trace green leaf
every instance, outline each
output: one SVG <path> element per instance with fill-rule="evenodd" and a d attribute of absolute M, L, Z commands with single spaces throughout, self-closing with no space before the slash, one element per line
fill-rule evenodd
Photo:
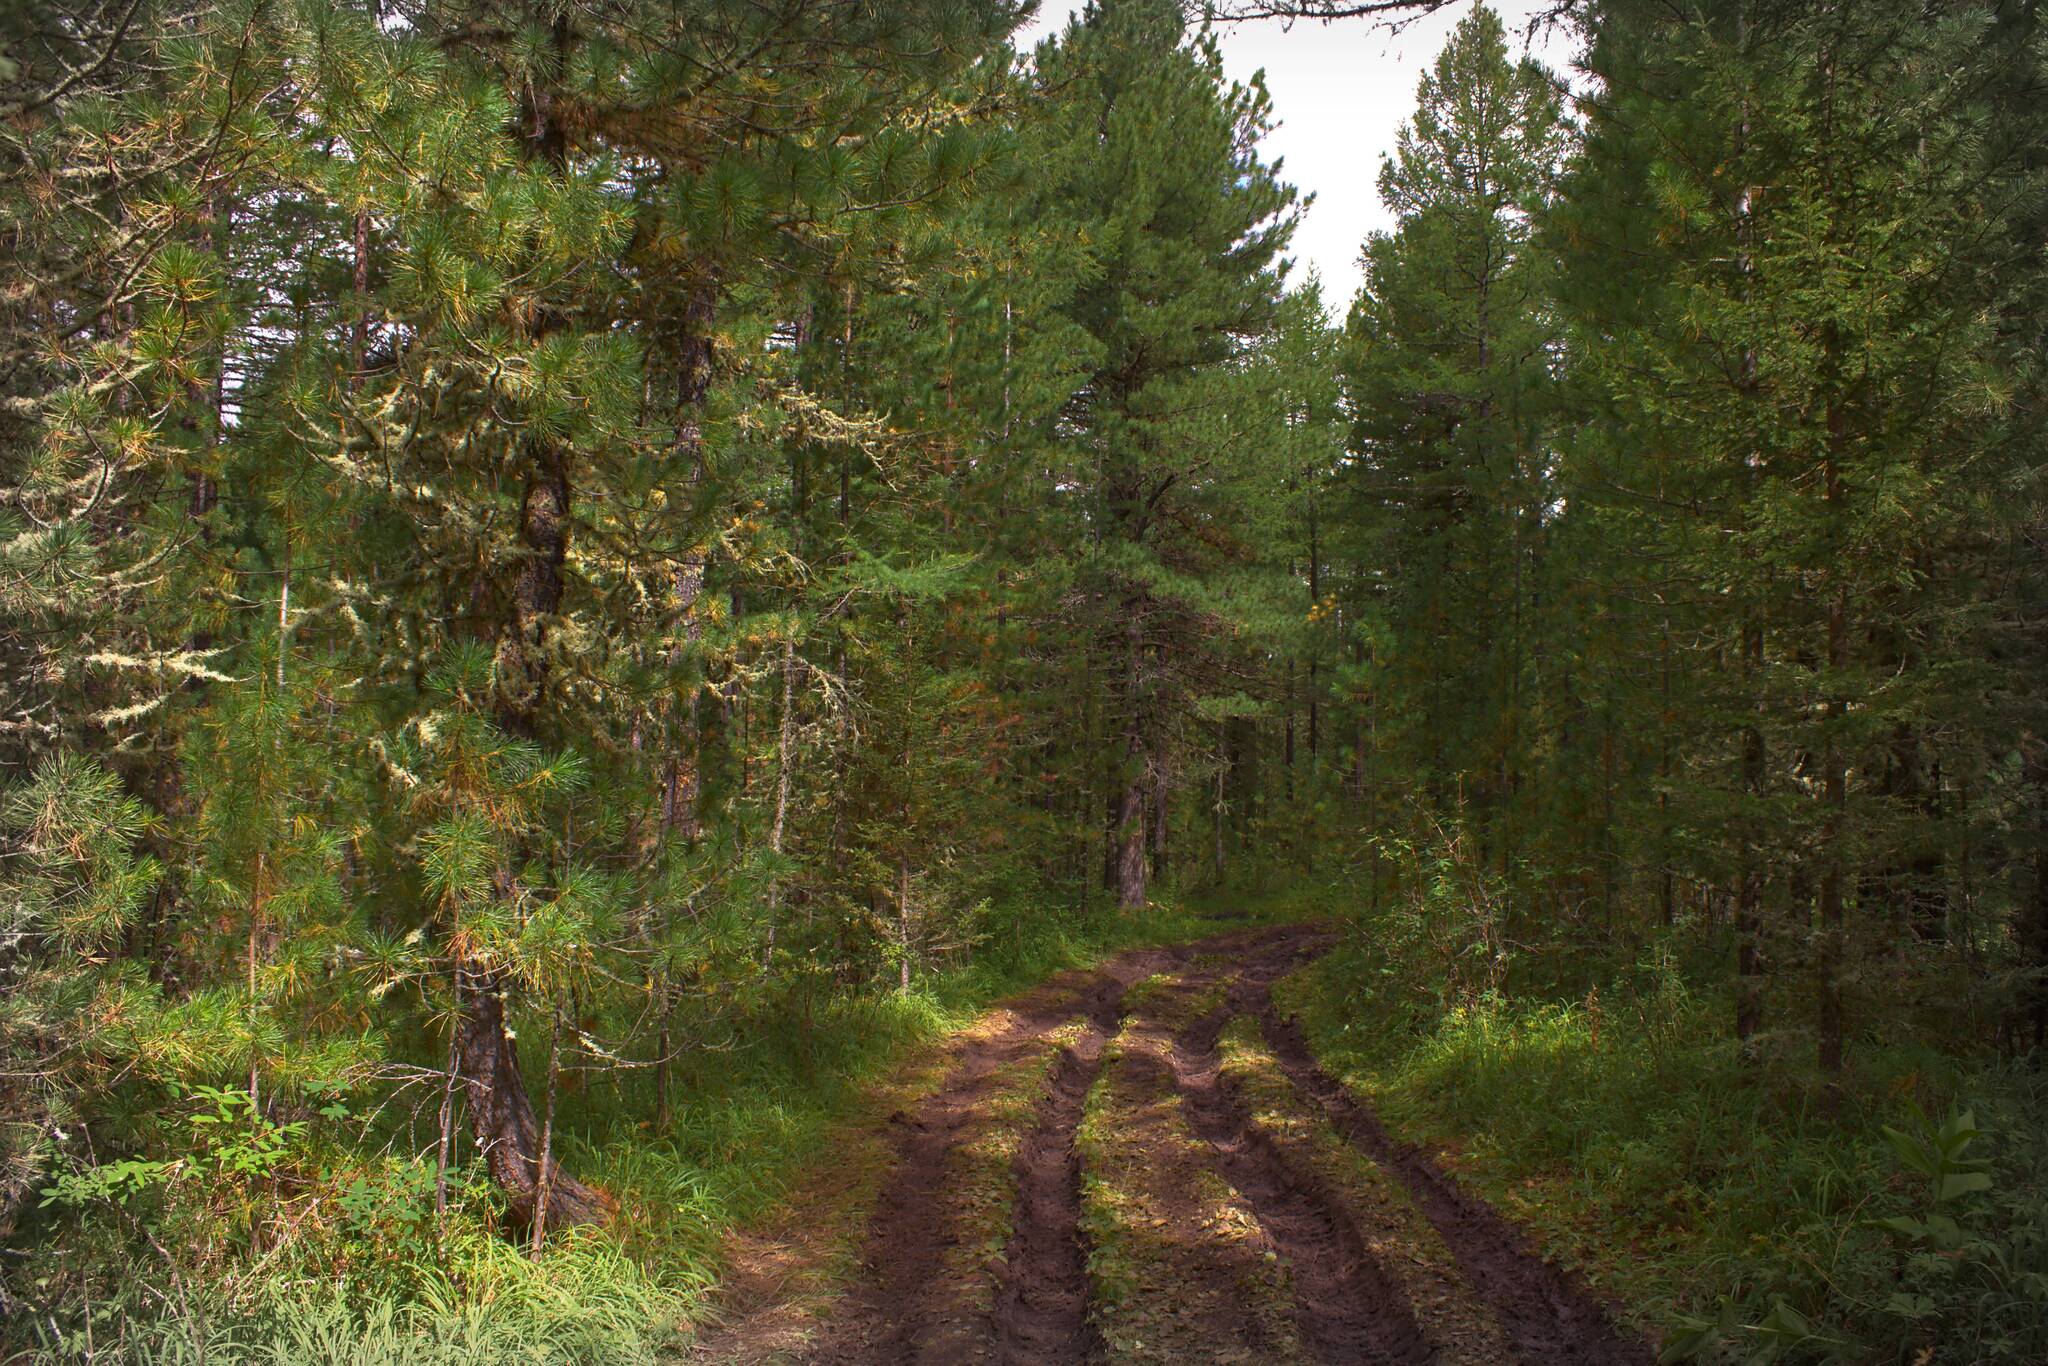
<path fill-rule="evenodd" d="M 1929 1152 L 1919 1139 L 1889 1126 L 1883 1126 L 1882 1131 L 1902 1163 L 1915 1172 L 1933 1178 L 1939 1175 L 1939 1165 L 1935 1156 Z"/>
<path fill-rule="evenodd" d="M 1990 1190 L 1994 1184 L 1991 1176 L 1983 1171 L 1946 1172 L 1940 1179 L 1936 1194 L 1936 1202 L 1942 1202 L 1968 1194 Z"/>

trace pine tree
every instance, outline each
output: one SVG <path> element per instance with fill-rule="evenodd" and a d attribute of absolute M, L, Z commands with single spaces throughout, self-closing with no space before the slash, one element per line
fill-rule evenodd
<path fill-rule="evenodd" d="M 1679 569 L 1673 588 L 1706 726 L 1688 741 L 1701 776 L 1683 820 L 1735 836 L 1704 847 L 1700 875 L 1736 888 L 1740 1034 L 1756 1030 L 1766 944 L 1807 942 L 1820 1066 L 1838 1074 L 1846 1054 L 1846 991 L 1905 926 L 1937 936 L 1946 917 L 1933 822 L 1942 818 L 1928 737 L 1969 735 L 1982 605 L 1965 588 L 1982 547 L 2001 539 L 1982 496 L 1983 424 L 1997 420 L 2003 390 L 1983 322 L 1994 289 L 1975 224 L 2001 217 L 1996 181 L 1978 178 L 1984 110 L 1971 83 L 1955 79 L 1982 36 L 1983 14 L 1958 7 L 1922 27 L 1862 6 L 1755 13 L 1734 5 L 1684 24 L 1618 7 L 1604 12 L 1592 61 L 1616 93 L 1595 121 L 1572 230 L 1578 272 L 1568 296 L 1583 322 L 1585 366 L 1600 375 L 1626 433 L 1578 486 L 1644 515 L 1652 552 Z M 1973 765 L 1981 731 L 1947 754 L 1947 769 Z M 1790 877 L 1765 887 L 1766 869 L 1790 863 Z"/>
<path fill-rule="evenodd" d="M 1380 174 L 1380 196 L 1399 216 L 1399 227 L 1366 243 L 1367 279 L 1351 311 L 1347 388 L 1357 419 L 1354 462 L 1337 484 L 1356 521 L 1381 528 L 1369 550 L 1382 579 L 1360 611 L 1383 619 L 1396 669 L 1381 684 L 1390 745 L 1404 770 L 1427 774 L 1439 807 L 1467 806 L 1504 869 L 1518 858 L 1516 803 L 1526 798 L 1535 743 L 1526 719 L 1535 709 L 1531 650 L 1552 470 L 1548 433 L 1556 331 L 1546 299 L 1548 263 L 1534 247 L 1535 224 L 1550 198 L 1566 132 L 1550 76 L 1532 62 L 1510 63 L 1500 19 L 1482 6 L 1461 22 L 1418 91 L 1417 111 Z"/>
<path fill-rule="evenodd" d="M 1273 327 L 1278 303 L 1277 261 L 1292 228 L 1292 193 L 1252 150 L 1269 114 L 1262 87 L 1226 85 L 1213 37 L 1186 38 L 1177 8 L 1148 0 L 1113 0 L 1090 8 L 1037 55 L 1036 79 L 1058 108 L 1042 132 L 1054 148 L 1031 213 L 1076 225 L 1090 247 L 1091 271 L 1063 310 L 1093 342 L 1091 373 L 1059 417 L 1068 463 L 1056 474 L 1054 496 L 1079 497 L 1075 513 L 1089 541 L 1078 578 L 1094 640 L 1091 666 L 1113 681 L 1114 711 L 1102 737 L 1107 756 L 1106 866 L 1120 905 L 1138 908 L 1146 899 L 1148 826 L 1158 828 L 1154 787 L 1165 777 L 1171 721 L 1185 709 L 1195 644 L 1212 631 L 1218 615 L 1195 584 L 1204 570 L 1246 552 L 1217 520 L 1218 473 L 1251 456 L 1234 403 L 1246 345 Z"/>

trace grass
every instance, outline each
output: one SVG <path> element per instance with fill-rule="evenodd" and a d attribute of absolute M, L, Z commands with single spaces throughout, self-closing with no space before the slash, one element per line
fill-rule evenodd
<path fill-rule="evenodd" d="M 1498 1326 L 1457 1270 L 1455 1258 L 1401 1184 L 1340 1135 L 1312 1102 L 1298 1092 L 1268 1048 L 1256 1020 L 1241 1015 L 1227 1025 L 1219 1041 L 1222 1075 L 1249 1109 L 1254 1121 L 1285 1143 L 1288 1151 L 1346 1204 L 1371 1256 L 1398 1286 L 1444 1366 L 1512 1359 Z"/>
<path fill-rule="evenodd" d="M 955 1283 L 971 1287 L 968 1312 L 988 1311 L 993 1305 L 997 1266 L 1004 1257 L 1013 1235 L 1016 1196 L 1015 1161 L 1039 1107 L 1051 1092 L 1052 1077 L 1064 1049 L 1073 1045 L 1088 1027 L 1077 1019 L 1046 1035 L 1046 1049 L 1010 1065 L 1001 1075 L 987 1112 L 988 1120 L 957 1152 L 958 1171 L 951 1181 L 960 1207 L 959 1241 L 945 1251 L 942 1273 Z"/>
<path fill-rule="evenodd" d="M 2048 1283 L 2040 1239 L 2025 1235 L 2042 1211 L 2044 1107 L 2039 1076 L 1897 1043 L 1861 1047 L 1850 1100 L 1831 1116 L 1818 1080 L 1785 1045 L 1747 1063 L 1728 1037 L 1729 1004 L 1670 960 L 1611 972 L 1607 990 L 1509 989 L 1440 1010 L 1418 1001 L 1415 986 L 1429 977 L 1404 961 L 1400 926 L 1360 923 L 1338 952 L 1281 984 L 1282 1007 L 1300 1013 L 1323 1062 L 1376 1104 L 1392 1129 L 1441 1153 L 1447 1164 L 1626 1305 L 1641 1327 L 1706 1355 L 1782 1351 L 1785 1360 L 2014 1361 L 2039 1359 Z M 1915 1247 L 1877 1222 L 1927 1211 L 1926 1183 L 1903 1168 L 1884 1127 L 1909 1130 L 1955 1103 L 1973 1104 L 1997 1155 L 1993 1191 L 1951 1204 L 1977 1249 Z M 1898 1296 L 1920 1297 L 1908 1314 Z"/>
<path fill-rule="evenodd" d="M 645 1071 L 564 1088 L 558 1121 L 565 1166 L 616 1196 L 621 1214 L 608 1228 L 555 1238 L 537 1261 L 490 1232 L 494 1196 L 471 1170 L 438 1234 L 420 1215 L 418 1163 L 369 1151 L 304 1153 L 294 1199 L 309 1215 L 291 1246 L 255 1267 L 213 1215 L 198 1207 L 137 1208 L 184 1266 L 179 1275 L 163 1259 L 137 1267 L 134 1246 L 98 1214 L 99 1239 L 84 1259 L 75 1240 L 51 1273 L 79 1279 L 89 1308 L 73 1322 L 30 1326 L 8 1363 L 74 1360 L 90 1346 L 98 1359 L 236 1366 L 313 1360 L 451 1366 L 472 1362 L 628 1363 L 658 1360 L 684 1342 L 724 1273 L 733 1230 L 762 1220 L 782 1205 L 848 1126 L 894 1093 L 889 1083 L 993 1001 L 1062 969 L 1090 965 L 1113 950 L 1216 932 L 1199 910 L 1168 903 L 1141 915 L 1081 915 L 1022 905 L 992 923 L 990 938 L 968 964 L 922 975 L 908 992 L 758 994 L 746 1011 L 700 1022 L 699 1047 L 677 1064 L 675 1120 L 657 1132 Z M 391 1204 L 354 1221 L 339 1213 L 344 1171 L 392 1191 Z"/>
<path fill-rule="evenodd" d="M 1088 1250 L 1089 1314 L 1113 1361 L 1290 1361 L 1302 1359 L 1290 1318 L 1285 1269 L 1265 1246 L 1255 1216 L 1228 1184 L 1207 1167 L 1201 1142 L 1186 1125 L 1178 1098 L 1163 1073 L 1142 1084 L 1129 1063 L 1130 1050 L 1146 1044 L 1120 1041 L 1106 1050 L 1103 1071 L 1093 1086 L 1076 1142 L 1082 1157 L 1082 1230 Z M 1257 1326 L 1258 1348 L 1217 1338 L 1212 1329 L 1219 1319 Z M 1234 1270 L 1228 1303 L 1216 1303 L 1216 1285 L 1201 1278 L 1221 1266 Z"/>

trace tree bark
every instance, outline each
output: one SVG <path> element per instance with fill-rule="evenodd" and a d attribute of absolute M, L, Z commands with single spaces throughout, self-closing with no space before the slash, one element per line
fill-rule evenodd
<path fill-rule="evenodd" d="M 542 1188 L 541 1136 L 505 1017 L 511 985 L 501 969 L 458 958 L 457 981 L 462 1001 L 457 1056 L 475 1140 L 492 1176 L 507 1197 L 514 1223 L 530 1229 Z M 520 536 L 523 562 L 501 624 L 495 663 L 496 721 L 507 734 L 535 737 L 548 686 L 547 633 L 562 604 L 571 501 L 566 452 L 552 443 L 537 443 L 529 449 L 530 473 L 521 504 Z M 601 1219 L 606 1203 L 603 1195 L 555 1169 L 550 1158 L 545 1188 L 547 1228 Z M 511 872 L 501 869 L 497 877 L 500 898 L 517 895 Z"/>
<path fill-rule="evenodd" d="M 896 895 L 901 954 L 899 966 L 899 990 L 906 996 L 909 992 L 912 978 L 911 967 L 913 944 L 909 890 L 909 873 L 907 857 L 899 852 L 897 859 L 897 882 Z"/>
<path fill-rule="evenodd" d="M 2034 804 L 2036 846 L 2034 852 L 2032 902 L 2028 919 L 2028 950 L 2036 976 L 2030 1007 L 2033 1045 L 2038 1059 L 2048 1060 L 2041 1050 L 2048 1041 L 2048 742 L 2035 735 L 2023 743 L 2025 773 Z"/>
<path fill-rule="evenodd" d="M 1736 945 L 1735 1035 L 1746 1048 L 1762 1024 L 1765 969 L 1761 920 L 1762 871 L 1754 827 L 1765 781 L 1765 742 L 1759 722 L 1750 724 L 1741 734 L 1743 786 L 1752 808 L 1742 818 L 1741 848 L 1734 914 Z M 1754 689 L 1758 684 L 1763 652 L 1763 631 L 1753 620 L 1743 630 L 1743 671 Z"/>
<path fill-rule="evenodd" d="M 542 1133 L 520 1069 L 515 1040 L 505 1025 L 506 981 L 500 972 L 466 966 L 458 969 L 458 984 L 463 997 L 456 1051 L 473 1133 L 492 1178 L 507 1198 L 510 1217 L 517 1228 L 531 1229 L 542 1194 Z M 556 1228 L 597 1221 L 608 1213 L 609 1200 L 601 1193 L 562 1172 L 550 1155 L 547 1161 L 545 1227 Z"/>
<path fill-rule="evenodd" d="M 1151 860 L 1151 879 L 1156 884 L 1163 882 L 1168 872 L 1168 851 L 1170 791 L 1170 775 L 1163 747 L 1162 752 L 1153 756 L 1150 763 L 1151 785 L 1148 836 Z"/>
<path fill-rule="evenodd" d="M 794 744 L 794 680 L 797 664 L 793 640 L 785 640 L 781 668 L 781 704 L 777 747 L 778 769 L 775 807 L 769 838 L 769 851 L 779 861 L 783 848 L 791 785 Z M 783 899 L 782 879 L 779 869 L 771 875 L 767 891 L 767 928 L 762 958 L 764 971 L 771 966 Z"/>
<path fill-rule="evenodd" d="M 1213 875 L 1216 886 L 1220 888 L 1224 881 L 1226 864 L 1224 836 L 1226 801 L 1226 787 L 1230 764 L 1227 722 L 1219 721 L 1217 735 L 1217 766 L 1213 812 Z"/>
<path fill-rule="evenodd" d="M 1119 907 L 1128 910 L 1143 908 L 1146 900 L 1147 869 L 1145 844 L 1147 760 L 1143 729 L 1142 688 L 1142 634 L 1137 605 L 1127 604 L 1125 693 L 1127 710 L 1121 793 L 1117 812 L 1116 835 L 1116 887 Z"/>
<path fill-rule="evenodd" d="M 702 408 L 714 371 L 714 355 L 710 332 L 716 308 L 716 283 L 708 281 L 690 295 L 682 320 L 683 334 L 678 342 L 675 452 L 677 464 L 688 468 L 690 514 L 702 515 L 697 504 L 706 473 L 702 445 Z M 678 729 L 671 716 L 663 778 L 662 823 L 664 831 L 691 842 L 697 837 L 703 740 L 697 691 L 693 688 L 685 712 L 684 724 Z M 682 622 L 684 642 L 693 647 L 702 639 L 702 624 L 693 611 L 703 591 L 708 564 L 707 547 L 694 550 L 674 573 L 672 613 Z M 682 664 L 683 649 L 679 645 L 670 657 L 671 668 Z"/>
<path fill-rule="evenodd" d="M 1847 588 L 1838 578 L 1830 589 L 1826 617 L 1826 659 L 1829 675 L 1823 714 L 1829 732 L 1823 737 L 1822 760 L 1823 803 L 1822 868 L 1818 898 L 1819 940 L 1817 957 L 1819 1018 L 1818 1063 L 1831 1080 L 1837 1083 L 1844 1064 L 1845 1020 L 1841 978 L 1845 951 L 1844 860 L 1847 767 L 1842 741 L 1837 729 L 1845 710 L 1840 673 L 1847 663 Z M 1843 499 L 1837 448 L 1843 439 L 1843 420 L 1838 407 L 1829 412 L 1830 451 L 1824 464 L 1825 498 L 1833 512 Z"/>

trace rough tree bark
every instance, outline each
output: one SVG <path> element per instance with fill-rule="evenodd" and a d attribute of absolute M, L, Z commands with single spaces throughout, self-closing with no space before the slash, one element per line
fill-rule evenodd
<path fill-rule="evenodd" d="M 1142 908 L 1146 903 L 1147 867 L 1145 836 L 1148 774 L 1142 707 L 1142 627 L 1137 603 L 1129 603 L 1126 609 L 1125 745 L 1116 826 L 1116 886 L 1119 906 L 1126 910 Z"/>
<path fill-rule="evenodd" d="M 511 1219 L 521 1229 L 532 1227 L 543 1183 L 541 1127 L 523 1079 L 514 1038 L 505 1023 L 505 1002 L 511 986 L 499 972 L 464 964 L 456 970 L 464 1006 L 459 1019 L 456 1052 L 473 1134 L 493 1179 L 507 1197 Z M 550 1154 L 547 1165 L 545 1227 L 554 1228 L 600 1220 L 607 1214 L 608 1201 L 601 1193 L 562 1172 Z"/>
<path fill-rule="evenodd" d="M 603 1217 L 606 1197 L 560 1171 L 550 1157 L 544 1181 L 540 1128 L 521 1073 L 516 1044 L 504 1018 L 515 984 L 493 965 L 458 960 L 457 979 L 462 1006 L 458 1024 L 457 1067 L 464 1085 L 472 1132 L 492 1176 L 508 1198 L 511 1217 L 518 1227 L 530 1227 L 543 1186 L 546 1199 L 545 1227 L 558 1228 Z M 500 625 L 495 664 L 496 720 L 508 734 L 533 737 L 544 701 L 547 679 L 546 636 L 562 602 L 571 506 L 567 453 L 554 443 L 536 442 L 529 449 L 530 472 L 521 507 L 520 537 L 523 562 Z M 511 872 L 501 869 L 496 880 L 501 898 L 518 895 Z"/>

